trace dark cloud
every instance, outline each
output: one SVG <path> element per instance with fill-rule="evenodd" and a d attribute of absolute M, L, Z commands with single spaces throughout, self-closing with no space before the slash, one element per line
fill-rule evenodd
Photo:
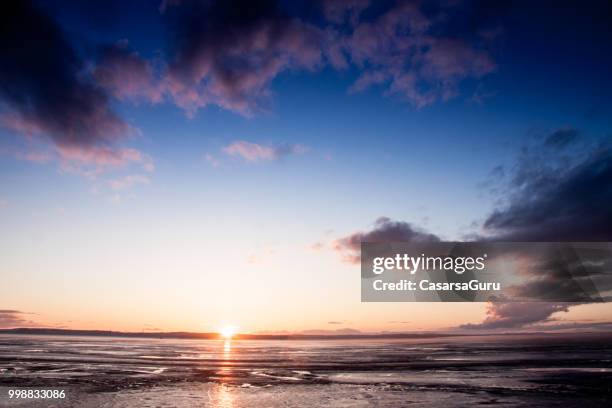
<path fill-rule="evenodd" d="M 349 91 L 358 92 L 375 85 L 381 87 L 386 95 L 398 96 L 417 107 L 422 107 L 439 100 L 447 100 L 458 95 L 458 86 L 463 80 L 480 78 L 494 71 L 495 66 L 484 31 L 473 29 L 444 29 L 454 24 L 452 16 L 462 16 L 461 8 L 451 7 L 426 13 L 419 3 L 402 1 L 381 7 L 383 11 L 365 16 L 370 3 L 366 0 L 328 1 L 290 4 L 272 0 L 247 1 L 243 0 L 219 1 L 173 0 L 162 2 L 160 9 L 168 30 L 169 40 L 167 69 L 150 80 L 151 68 L 137 55 L 111 49 L 98 63 L 99 82 L 120 98 L 131 96 L 147 97 L 156 102 L 163 99 L 173 102 L 192 116 L 200 108 L 213 105 L 249 116 L 268 109 L 273 93 L 270 85 L 281 73 L 319 70 L 327 66 L 341 71 L 353 66 L 360 70 L 360 75 Z"/>
<path fill-rule="evenodd" d="M 485 234 L 473 236 L 475 241 L 544 242 L 583 242 L 612 241 L 612 167 L 612 151 L 608 145 L 597 142 L 582 148 L 580 131 L 572 128 L 565 128 L 550 133 L 540 140 L 537 145 L 522 149 L 516 163 L 508 170 L 497 166 L 493 172 L 500 191 L 504 192 L 505 205 L 492 212 L 484 221 L 483 228 Z M 565 247 L 553 246 L 550 252 L 539 253 L 535 257 L 527 253 L 511 255 L 521 257 L 519 274 L 522 280 L 511 288 L 516 297 L 546 300 L 568 299 L 572 302 L 504 302 L 500 300 L 489 304 L 486 318 L 482 323 L 462 326 L 469 329 L 492 329 L 515 328 L 549 321 L 555 313 L 567 311 L 571 306 L 596 301 L 610 301 L 608 294 L 612 289 L 612 269 L 610 248 L 602 244 L 578 250 L 569 246 Z M 437 241 L 437 236 L 422 231 L 410 224 L 381 218 L 371 231 L 354 233 L 335 241 L 334 248 L 350 262 L 359 263 L 361 241 L 383 242 L 402 241 L 410 242 Z"/>
<path fill-rule="evenodd" d="M 595 331 L 604 331 L 608 332 L 612 330 L 612 322 L 596 322 L 592 321 L 582 322 L 570 322 L 560 321 L 558 322 L 554 321 L 554 323 L 540 324 L 531 325 L 529 328 L 535 331 L 569 331 L 567 330 L 574 331 L 582 330 Z"/>
<path fill-rule="evenodd" d="M 249 115 L 261 109 L 271 95 L 270 82 L 283 71 L 300 69 L 313 70 L 320 67 L 324 58 L 322 48 L 324 32 L 318 27 L 287 15 L 276 1 L 263 0 L 255 1 L 234 1 L 219 2 L 183 1 L 175 7 L 168 8 L 165 13 L 171 21 L 175 59 L 170 64 L 166 85 L 168 91 L 175 103 L 190 112 L 211 104 Z"/>
<path fill-rule="evenodd" d="M 23 312 L 18 310 L 4 309 L 5 310 L 0 309 L 0 328 L 9 328 L 29 326 L 37 325 L 27 317 L 30 313 Z"/>
<path fill-rule="evenodd" d="M 579 130 L 572 128 L 567 128 L 565 129 L 560 129 L 552 133 L 546 137 L 544 144 L 546 147 L 557 148 L 555 147 L 564 148 L 578 140 L 580 136 Z"/>
<path fill-rule="evenodd" d="M 506 302 L 502 298 L 489 304 L 486 318 L 481 324 L 472 324 L 461 326 L 467 329 L 486 329 L 513 328 L 550 321 L 553 314 L 561 311 L 567 312 L 571 306 L 588 303 L 611 301 L 609 294 L 612 289 L 612 246 L 606 243 L 593 243 L 588 246 L 555 245 L 551 245 L 548 249 L 531 251 L 522 249 L 513 254 L 506 254 L 514 258 L 515 265 L 520 265 L 516 273 L 521 282 L 508 287 L 506 292 L 511 298 L 536 300 L 533 302 Z"/>
<path fill-rule="evenodd" d="M 334 241 L 332 248 L 342 254 L 344 260 L 351 263 L 358 263 L 360 260 L 361 242 L 434 242 L 439 241 L 438 237 L 432 234 L 428 233 L 413 225 L 405 222 L 397 221 L 393 221 L 385 216 L 377 219 L 372 230 L 365 232 L 356 232 Z"/>
<path fill-rule="evenodd" d="M 512 183 L 508 188 L 508 203 L 502 208 L 495 210 L 485 221 L 483 227 L 486 234 L 496 240 L 513 241 L 607 241 L 612 240 L 612 207 L 612 150 L 607 146 L 596 146 L 579 162 L 574 164 L 564 161 L 557 165 L 541 165 L 543 158 L 534 157 L 528 162 L 518 164 Z"/>
<path fill-rule="evenodd" d="M 466 324 L 459 327 L 463 329 L 510 329 L 519 328 L 529 324 L 540 323 L 550 320 L 552 314 L 559 312 L 568 312 L 569 304 L 543 303 L 521 302 L 513 302 L 509 303 L 489 303 L 487 310 L 487 316 L 482 323 L 474 324 Z"/>
<path fill-rule="evenodd" d="M 357 24 L 359 16 L 370 4 L 369 0 L 321 0 L 321 5 L 325 18 L 329 21 L 336 24 L 341 24 L 347 21 L 353 25 Z"/>
<path fill-rule="evenodd" d="M 486 219 L 483 225 L 485 236 L 479 239 L 491 241 L 522 241 L 526 242 L 545 241 L 559 242 L 612 241 L 612 208 L 609 204 L 612 199 L 612 151 L 608 145 L 595 143 L 583 150 L 576 147 L 581 137 L 580 132 L 572 127 L 553 131 L 545 137 L 541 145 L 523 149 L 513 169 L 509 184 L 499 189 L 506 192 L 506 205 L 493 211 Z M 612 289 L 610 255 L 610 250 L 594 250 L 580 256 L 571 250 L 551 254 L 541 262 L 530 265 L 522 271 L 526 282 L 513 288 L 517 296 L 545 299 L 550 298 L 580 300 L 581 294 L 606 292 Z M 534 303 L 520 304 L 494 303 L 489 306 L 488 318 L 481 324 L 468 326 L 474 328 L 512 327 L 547 320 L 556 311 L 566 311 L 571 304 L 563 303 Z M 609 300 L 605 295 L 599 299 L 605 302 Z M 583 299 L 587 302 L 593 299 Z"/>
<path fill-rule="evenodd" d="M 156 103 L 162 101 L 163 93 L 163 89 L 156 77 L 152 64 L 142 58 L 135 52 L 129 50 L 127 41 L 123 41 L 113 46 L 106 46 L 101 48 L 97 64 L 93 71 L 93 76 L 98 84 L 103 87 L 115 97 L 121 100 L 146 100 Z"/>
<path fill-rule="evenodd" d="M 0 50 L 0 124 L 28 137 L 37 136 L 51 141 L 56 148 L 57 155 L 64 161 L 72 161 L 76 158 L 77 163 L 90 159 L 99 165 L 120 163 L 127 164 L 124 160 L 135 157 L 113 146 L 117 140 L 133 132 L 129 125 L 112 111 L 106 93 L 86 79 L 82 60 L 69 43 L 61 29 L 52 18 L 40 10 L 30 1 L 4 2 L 0 16 Z"/>
<path fill-rule="evenodd" d="M 542 300 L 563 300 L 575 302 L 591 302 L 608 300 L 607 294 L 612 288 L 612 246 L 605 244 L 593 244 L 587 247 L 582 246 L 556 245 L 556 249 L 546 251 L 540 256 L 525 259 L 521 261 L 523 266 L 519 272 L 525 278 L 525 282 L 511 288 L 513 296 Z"/>

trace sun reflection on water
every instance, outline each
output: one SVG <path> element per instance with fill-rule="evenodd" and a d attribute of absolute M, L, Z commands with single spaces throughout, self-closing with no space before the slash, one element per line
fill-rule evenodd
<path fill-rule="evenodd" d="M 215 404 L 216 407 L 225 408 L 233 408 L 234 406 L 233 401 L 234 403 L 234 398 L 231 390 L 226 384 L 222 384 L 216 389 L 218 390 L 217 395 L 217 400 Z"/>
<path fill-rule="evenodd" d="M 232 375 L 231 371 L 232 349 L 232 340 L 227 336 L 223 342 L 221 356 L 220 369 L 218 374 L 222 383 L 216 387 L 216 392 L 213 397 L 213 406 L 223 408 L 234 408 L 234 398 L 231 387 L 224 383 L 230 380 Z"/>

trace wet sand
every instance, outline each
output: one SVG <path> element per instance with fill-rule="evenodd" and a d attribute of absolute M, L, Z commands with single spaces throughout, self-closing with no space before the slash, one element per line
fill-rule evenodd
<path fill-rule="evenodd" d="M 0 336 L 0 406 L 158 407 L 162 406 L 277 407 L 335 406 L 344 407 L 380 406 L 419 406 L 436 407 L 488 405 L 499 406 L 562 407 L 610 406 L 612 400 L 612 336 L 605 334 L 578 335 L 503 336 L 463 337 L 422 340 L 282 341 L 239 341 L 235 342 L 77 337 Z M 8 389 L 29 387 L 65 389 L 66 400 L 40 401 L 7 400 Z"/>

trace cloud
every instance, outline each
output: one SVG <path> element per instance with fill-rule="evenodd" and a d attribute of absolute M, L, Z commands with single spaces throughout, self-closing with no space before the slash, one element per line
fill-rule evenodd
<path fill-rule="evenodd" d="M 612 210 L 609 204 L 612 200 L 612 150 L 607 143 L 591 143 L 582 149 L 580 132 L 572 128 L 564 128 L 549 133 L 535 145 L 523 148 L 515 163 L 509 170 L 498 166 L 494 171 L 504 195 L 504 204 L 492 212 L 483 223 L 483 234 L 475 236 L 475 240 L 485 241 L 548 242 L 612 241 Z M 522 282 L 511 287 L 516 296 L 537 299 L 572 299 L 572 302 L 495 302 L 488 305 L 487 316 L 482 323 L 461 326 L 468 329 L 493 329 L 516 328 L 550 321 L 555 313 L 566 312 L 572 306 L 593 301 L 587 294 L 600 294 L 600 301 L 610 301 L 607 295 L 612 289 L 609 247 L 578 252 L 568 248 L 540 254 L 532 259 L 524 253 L 520 271 Z M 404 222 L 394 222 L 386 218 L 380 218 L 371 231 L 354 233 L 335 241 L 334 247 L 348 262 L 359 263 L 361 241 L 381 242 L 402 241 L 412 242 L 435 241 L 439 238 Z"/>
<path fill-rule="evenodd" d="M 135 149 L 127 148 L 113 148 L 101 146 L 94 146 L 84 148 L 80 146 L 59 146 L 57 149 L 62 170 L 81 174 L 94 176 L 109 168 L 123 168 L 133 164 L 138 164 L 144 171 L 153 172 L 155 168 L 153 161 L 151 157 Z"/>
<path fill-rule="evenodd" d="M 220 166 L 221 165 L 221 161 L 218 158 L 211 154 L 207 153 L 204 155 L 204 159 L 213 167 L 216 168 Z"/>
<path fill-rule="evenodd" d="M 545 324 L 540 324 L 530 325 L 529 328 L 536 331 L 570 331 L 587 330 L 591 332 L 594 331 L 604 331 L 609 332 L 612 328 L 612 322 L 596 322 L 592 321 L 582 322 L 574 322 L 560 321 L 557 323 L 557 319 L 548 320 L 556 323 L 545 322 Z"/>
<path fill-rule="evenodd" d="M 343 328 L 341 329 L 332 330 L 322 329 L 315 329 L 305 330 L 298 332 L 298 334 L 307 335 L 355 335 L 362 334 L 362 332 L 358 330 L 350 328 Z"/>
<path fill-rule="evenodd" d="M 155 102 L 165 99 L 173 102 L 192 117 L 200 108 L 216 106 L 248 116 L 268 110 L 273 94 L 271 87 L 273 80 L 283 73 L 300 71 L 315 72 L 327 66 L 343 71 L 353 66 L 360 70 L 360 76 L 350 88 L 350 92 L 359 92 L 375 85 L 383 87 L 385 95 L 398 96 L 419 108 L 440 100 L 447 100 L 458 95 L 458 85 L 465 79 L 478 79 L 493 72 L 496 66 L 489 49 L 494 30 L 487 30 L 477 24 L 470 30 L 452 31 L 446 28 L 462 25 L 462 18 L 479 21 L 460 7 L 435 7 L 426 14 L 419 3 L 403 1 L 374 14 L 374 18 L 366 15 L 369 0 L 323 1 L 320 6 L 304 5 L 301 16 L 295 14 L 295 9 L 282 2 L 270 0 L 254 2 L 239 0 L 220 2 L 206 2 L 194 0 L 163 1 L 159 8 L 167 27 L 170 40 L 163 72 L 155 73 L 151 65 L 121 45 L 105 49 L 94 72 L 99 83 L 120 99 L 143 98 Z"/>
<path fill-rule="evenodd" d="M 52 160 L 52 156 L 49 152 L 43 151 L 30 151 L 26 152 L 20 152 L 16 153 L 16 159 L 23 160 L 35 163 L 43 164 L 48 162 Z"/>
<path fill-rule="evenodd" d="M 87 64 L 67 40 L 59 24 L 29 1 L 10 3 L 2 15 L 4 31 L 1 41 L 4 49 L 0 66 L 2 108 L 0 118 L 2 125 L 28 137 L 39 137 L 62 149 L 114 149 L 116 142 L 137 132 L 111 109 L 111 100 L 158 103 L 169 100 L 193 116 L 200 107 L 216 106 L 248 116 L 267 110 L 273 95 L 271 84 L 280 74 L 300 71 L 315 72 L 329 65 L 338 71 L 357 66 L 361 74 L 350 88 L 351 92 L 359 92 L 376 85 L 382 87 L 386 95 L 396 95 L 418 107 L 456 97 L 460 81 L 480 78 L 494 71 L 495 65 L 489 50 L 489 41 L 482 30 L 449 31 L 466 12 L 459 7 L 429 8 L 413 2 L 402 2 L 376 13 L 368 13 L 369 2 L 365 0 L 323 2 L 318 9 L 313 5 L 304 5 L 306 11 L 299 16 L 286 3 L 269 0 L 254 2 L 239 0 L 223 2 L 207 2 L 192 0 L 168 0 L 160 4 L 161 17 L 167 30 L 169 48 L 151 62 L 129 49 L 126 39 L 110 46 L 90 47 L 100 51 Z"/>
<path fill-rule="evenodd" d="M 492 212 L 485 220 L 483 226 L 484 235 L 478 238 L 490 241 L 544 242 L 612 241 L 612 209 L 609 204 L 612 199 L 612 151 L 608 145 L 599 143 L 589 145 L 582 151 L 577 144 L 581 138 L 580 132 L 573 128 L 562 128 L 547 135 L 540 144 L 523 148 L 512 170 L 508 184 L 499 189 L 505 192 L 506 204 Z M 526 282 L 513 288 L 517 295 L 538 298 L 551 294 L 558 298 L 578 299 L 590 287 L 605 292 L 611 290 L 610 271 L 609 251 L 590 251 L 587 259 L 573 259 L 572 250 L 562 253 L 553 253 L 537 264 L 530 264 L 523 272 Z M 513 327 L 548 320 L 553 313 L 566 310 L 572 305 L 567 303 L 498 303 L 489 304 L 488 315 L 484 322 L 478 325 L 469 325 L 465 328 L 480 328 Z M 610 300 L 603 295 L 602 301 Z"/>
<path fill-rule="evenodd" d="M 74 158 L 81 167 L 88 158 L 95 164 L 124 165 L 130 159 L 132 150 L 117 150 L 115 143 L 127 136 L 135 134 L 135 130 L 112 111 L 107 94 L 88 79 L 82 60 L 66 39 L 61 29 L 53 19 L 40 10 L 30 1 L 8 2 L 0 17 L 3 32 L 0 38 L 0 47 L 4 50 L 0 56 L 0 125 L 29 138 L 35 137 L 51 143 L 64 164 Z"/>
<path fill-rule="evenodd" d="M 29 326 L 38 325 L 30 319 L 26 316 L 32 314 L 16 310 L 6 309 L 0 309 L 0 328 L 9 328 Z"/>
<path fill-rule="evenodd" d="M 612 289 L 612 247 L 604 244 L 596 247 L 594 243 L 587 249 L 570 246 L 563 247 L 558 244 L 554 250 L 546 250 L 539 254 L 535 254 L 535 261 L 524 254 L 520 262 L 523 267 L 519 269 L 519 274 L 526 278 L 522 283 L 509 287 L 513 296 L 543 300 L 560 300 L 589 303 L 595 301 L 607 301 L 611 298 L 607 295 Z"/>
<path fill-rule="evenodd" d="M 242 140 L 238 140 L 223 148 L 223 151 L 228 155 L 240 157 L 247 161 L 252 162 L 277 160 L 286 156 L 305 153 L 309 150 L 305 146 L 294 144 L 284 144 L 276 146 L 267 146 Z"/>
<path fill-rule="evenodd" d="M 321 250 L 325 248 L 325 244 L 321 242 L 315 242 L 314 244 L 310 245 L 310 249 L 316 251 L 317 251 Z"/>
<path fill-rule="evenodd" d="M 477 34 L 468 32 L 449 34 L 444 34 L 444 27 L 449 21 L 426 15 L 416 2 L 401 2 L 372 21 L 360 22 L 346 40 L 346 49 L 351 59 L 363 71 L 350 89 L 351 92 L 359 92 L 375 85 L 383 86 L 387 95 L 399 96 L 419 108 L 426 106 L 438 100 L 448 100 L 458 95 L 458 84 L 465 79 L 472 78 L 477 79 L 493 72 L 496 66 L 483 38 Z M 454 10 L 445 10 L 447 15 Z"/>
<path fill-rule="evenodd" d="M 549 321 L 554 313 L 563 312 L 568 312 L 570 305 L 566 304 L 546 303 L 518 302 L 512 303 L 489 303 L 487 309 L 487 316 L 482 323 L 472 324 L 466 324 L 459 327 L 463 329 L 510 329 L 519 328 L 527 325 Z"/>
<path fill-rule="evenodd" d="M 128 189 L 137 184 L 150 184 L 150 180 L 148 177 L 140 175 L 127 175 L 121 178 L 112 180 L 111 179 L 108 183 L 111 189 L 116 191 Z"/>
<path fill-rule="evenodd" d="M 121 100 L 145 100 L 154 103 L 162 102 L 163 96 L 163 88 L 161 83 L 156 80 L 154 70 L 150 62 L 143 59 L 135 52 L 131 52 L 127 47 L 127 41 L 123 41 L 111 46 L 102 47 L 96 66 L 93 71 L 93 76 L 97 83 L 106 89 L 115 97 Z"/>
<path fill-rule="evenodd" d="M 506 189 L 507 203 L 494 211 L 486 219 L 483 226 L 484 233 L 492 239 L 510 241 L 612 241 L 612 208 L 609 204 L 612 200 L 612 149 L 605 145 L 596 145 L 583 155 L 570 159 L 563 155 L 556 161 L 551 161 L 546 150 L 537 150 L 531 153 L 524 153 L 515 166 L 513 177 Z M 551 147 L 551 139 L 556 152 L 561 145 L 566 145 L 569 139 L 575 139 L 576 132 L 558 131 L 548 136 L 543 144 L 545 148 Z"/>
<path fill-rule="evenodd" d="M 369 7 L 370 1 L 368 0 L 331 0 L 327 1 L 323 1 L 322 6 L 324 15 L 327 20 L 336 24 L 341 24 L 347 21 L 352 25 L 356 25 L 360 14 Z"/>
<path fill-rule="evenodd" d="M 548 135 L 545 140 L 544 143 L 545 146 L 551 148 L 564 148 L 571 144 L 575 142 L 580 138 L 580 134 L 578 130 L 574 128 L 564 128 L 555 131 Z"/>
<path fill-rule="evenodd" d="M 167 90 L 176 104 L 192 115 L 197 109 L 210 105 L 216 105 L 248 116 L 262 110 L 271 96 L 270 82 L 281 73 L 290 70 L 315 70 L 322 66 L 324 55 L 321 45 L 323 41 L 324 31 L 313 25 L 287 15 L 275 1 L 232 1 L 216 2 L 182 1 L 179 5 L 165 10 L 176 40 L 173 46 L 174 60 L 170 62 L 166 82 Z"/>
<path fill-rule="evenodd" d="M 361 242 L 391 242 L 395 241 L 408 242 L 436 242 L 440 240 L 438 237 L 423 230 L 409 223 L 398 221 L 393 221 L 386 217 L 381 217 L 375 221 L 373 230 L 365 232 L 359 231 L 334 241 L 332 245 L 335 250 L 342 255 L 344 261 L 351 263 L 360 263 Z"/>

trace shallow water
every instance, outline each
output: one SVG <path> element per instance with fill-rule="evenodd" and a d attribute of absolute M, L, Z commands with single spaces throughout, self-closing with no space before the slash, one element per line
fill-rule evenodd
<path fill-rule="evenodd" d="M 227 342 L 216 340 L 129 339 L 104 337 L 30 336 L 0 335 L 0 405 L 15 406 L 177 406 L 349 406 L 461 406 L 478 404 L 504 406 L 608 406 L 612 401 L 612 336 L 605 334 L 557 335 L 473 336 L 399 340 L 355 340 L 281 341 L 243 340 Z M 36 387 L 66 389 L 67 399 L 60 401 L 20 401 L 7 398 L 9 388 Z"/>

